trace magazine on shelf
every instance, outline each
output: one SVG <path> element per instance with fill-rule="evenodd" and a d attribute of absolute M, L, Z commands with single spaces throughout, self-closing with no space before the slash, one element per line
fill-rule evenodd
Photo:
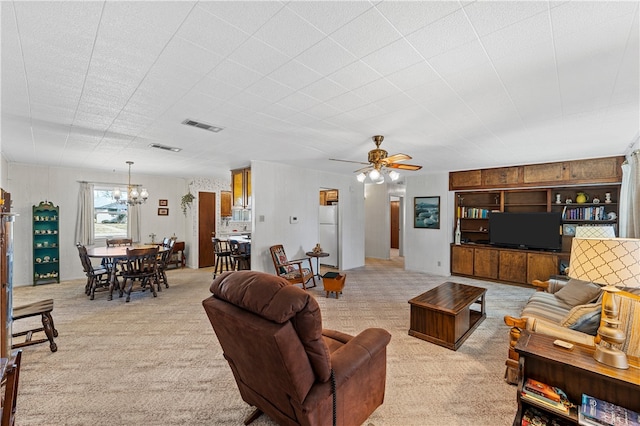
<path fill-rule="evenodd" d="M 582 411 L 578 411 L 578 424 L 582 426 L 610 426 L 605 423 L 600 422 L 595 419 L 590 418 L 584 415 Z"/>
<path fill-rule="evenodd" d="M 586 420 L 590 420 L 596 424 L 611 426 L 640 426 L 640 414 L 615 404 L 590 396 L 586 394 L 582 394 L 582 404 L 579 411 Z"/>

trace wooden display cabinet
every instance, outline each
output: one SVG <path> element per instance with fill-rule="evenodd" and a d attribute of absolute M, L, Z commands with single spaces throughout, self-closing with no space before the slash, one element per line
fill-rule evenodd
<path fill-rule="evenodd" d="M 577 408 L 573 408 L 567 415 L 541 404 L 522 400 L 521 393 L 525 380 L 530 378 L 563 390 L 570 401 L 578 406 L 581 401 L 583 393 L 628 409 L 635 412 L 640 412 L 640 386 L 638 386 L 638 373 L 640 366 L 637 359 L 630 359 L 631 368 L 626 370 L 618 369 L 601 364 L 593 359 L 594 348 L 581 346 L 576 343 L 572 349 L 564 349 L 553 344 L 555 337 L 523 331 L 514 349 L 519 355 L 519 380 L 517 392 L 518 409 L 513 422 L 514 426 L 521 425 L 523 412 L 528 407 L 533 407 L 553 417 L 561 419 L 570 424 L 578 424 Z"/>
<path fill-rule="evenodd" d="M 251 207 L 251 168 L 235 169 L 231 171 L 232 193 L 233 200 L 232 201 L 233 207 L 239 207 L 245 209 Z"/>

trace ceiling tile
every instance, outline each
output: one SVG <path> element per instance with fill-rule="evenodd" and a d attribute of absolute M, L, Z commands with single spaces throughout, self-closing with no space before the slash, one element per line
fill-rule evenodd
<path fill-rule="evenodd" d="M 367 64 L 381 75 L 385 76 L 409 67 L 418 63 L 423 62 L 423 58 L 415 50 L 406 40 L 400 39 L 362 58 L 362 61 Z"/>
<path fill-rule="evenodd" d="M 330 34 L 341 27 L 345 25 L 372 7 L 368 2 L 360 1 L 345 1 L 341 2 L 321 1 L 295 1 L 287 3 L 287 8 L 293 11 L 320 30 L 326 34 Z"/>
<path fill-rule="evenodd" d="M 277 1 L 207 1 L 203 2 L 199 2 L 197 7 L 240 29 L 248 34 L 252 34 L 260 28 L 282 9 L 284 3 Z"/>
<path fill-rule="evenodd" d="M 264 43 L 253 38 L 248 40 L 236 49 L 229 57 L 229 59 L 247 67 L 253 70 L 264 74 L 268 74 L 280 67 L 292 58 L 278 51 Z"/>
<path fill-rule="evenodd" d="M 407 2 L 399 1 L 388 1 L 379 3 L 376 7 L 391 23 L 398 30 L 404 35 L 410 34 L 460 9 L 458 2 L 448 1 L 411 1 Z"/>
<path fill-rule="evenodd" d="M 315 44 L 324 38 L 325 34 L 318 30 L 306 21 L 287 8 L 280 10 L 277 14 L 254 33 L 254 37 L 262 41 L 268 45 L 290 57 L 294 57 Z M 291 34 L 298 34 L 294 38 Z"/>
<path fill-rule="evenodd" d="M 362 57 L 392 43 L 402 37 L 376 9 L 370 9 L 333 33 L 331 34 L 331 38 L 350 52 L 357 57 Z"/>
<path fill-rule="evenodd" d="M 480 37 L 491 33 L 539 14 L 544 15 L 548 20 L 548 6 L 546 2 L 538 1 L 478 1 L 465 6 L 464 10 L 476 31 Z"/>
<path fill-rule="evenodd" d="M 351 90 L 376 80 L 382 76 L 365 63 L 362 61 L 356 61 L 331 74 L 329 78 L 333 81 L 339 84 L 345 88 Z"/>
<path fill-rule="evenodd" d="M 357 58 L 350 53 L 331 39 L 324 39 L 296 57 L 296 60 L 313 70 L 324 75 L 330 74 L 354 62 Z"/>
<path fill-rule="evenodd" d="M 321 74 L 309 68 L 296 60 L 291 60 L 269 74 L 270 78 L 296 90 L 298 90 L 322 78 Z"/>
<path fill-rule="evenodd" d="M 411 34 L 406 37 L 407 41 L 413 45 L 416 50 L 422 54 L 424 58 L 428 59 L 443 53 L 456 47 L 476 39 L 476 35 L 467 20 L 463 12 L 459 10 L 450 14 L 435 22 Z"/>

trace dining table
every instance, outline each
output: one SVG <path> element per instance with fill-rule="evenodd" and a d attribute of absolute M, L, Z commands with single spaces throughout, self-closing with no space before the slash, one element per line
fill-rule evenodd
<path fill-rule="evenodd" d="M 104 246 L 94 247 L 87 247 L 87 255 L 91 258 L 100 258 L 106 261 L 106 263 L 113 265 L 109 270 L 109 292 L 111 293 L 114 287 L 116 281 L 117 269 L 115 265 L 119 259 L 123 259 L 127 258 L 127 249 L 133 249 L 158 248 L 158 254 L 170 249 L 169 248 L 158 244 L 138 244 L 140 245 L 126 246 L 114 246 L 108 247 Z"/>

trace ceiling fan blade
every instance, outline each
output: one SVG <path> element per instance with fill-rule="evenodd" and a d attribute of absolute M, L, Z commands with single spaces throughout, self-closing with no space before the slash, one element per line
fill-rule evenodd
<path fill-rule="evenodd" d="M 384 160 L 388 163 L 393 163 L 412 159 L 412 157 L 408 155 L 399 153 L 391 156 L 389 156 Z"/>
<path fill-rule="evenodd" d="M 355 171 L 354 172 L 354 173 L 358 173 L 367 171 L 373 169 L 373 166 L 370 166 L 366 167 L 359 169 Z"/>
<path fill-rule="evenodd" d="M 331 158 L 328 160 L 335 161 L 346 162 L 350 163 L 363 164 L 368 165 L 371 163 L 355 161 L 348 160 L 336 159 Z"/>
<path fill-rule="evenodd" d="M 423 167 L 422 166 L 405 164 L 397 163 L 390 163 L 392 164 L 387 164 L 386 167 L 391 168 L 414 171 L 419 170 Z"/>

